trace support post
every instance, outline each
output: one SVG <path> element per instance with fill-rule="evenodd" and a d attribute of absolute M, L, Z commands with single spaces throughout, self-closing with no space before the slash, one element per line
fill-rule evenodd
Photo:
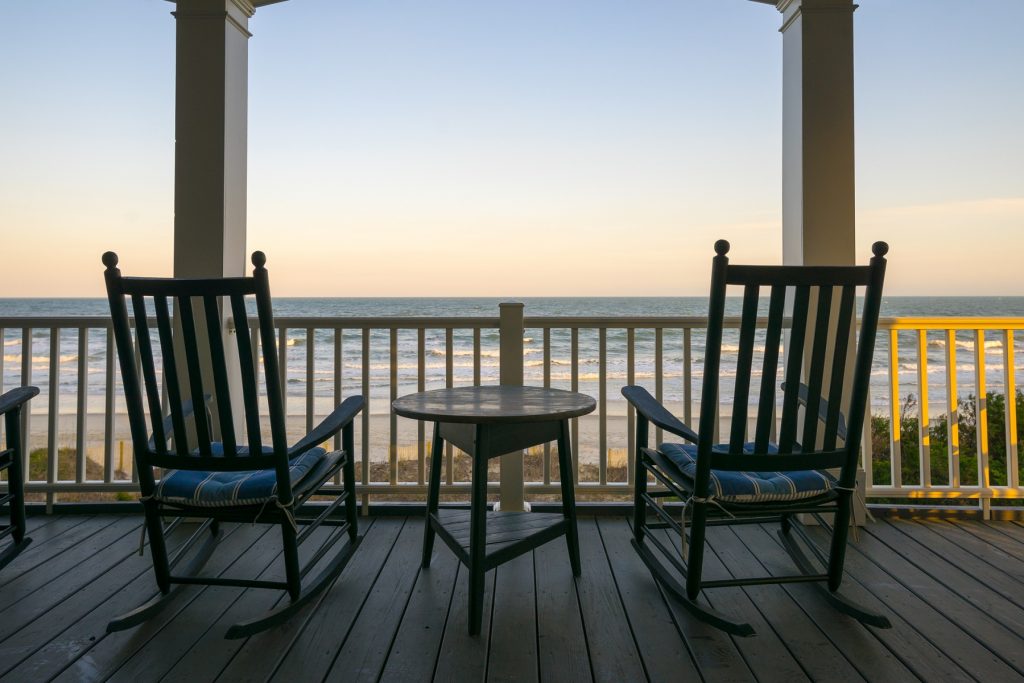
<path fill-rule="evenodd" d="M 238 277 L 246 273 L 247 135 L 248 23 L 256 8 L 250 0 L 176 0 L 176 40 L 174 277 Z M 229 381 L 234 406 L 235 432 L 241 433 L 241 388 L 236 345 L 226 325 L 226 312 L 222 310 L 222 329 Z M 204 378 L 212 383 L 208 357 L 202 359 Z M 205 334 L 205 320 L 196 323 Z"/>
<path fill-rule="evenodd" d="M 854 265 L 857 260 L 855 243 L 854 73 L 853 14 L 857 7 L 852 0 L 777 0 L 776 7 L 782 14 L 783 58 L 783 260 L 786 265 Z M 865 523 L 866 505 L 854 504 L 853 521 L 859 525 Z M 856 501 L 864 501 L 864 471 L 859 471 Z M 854 343 L 850 343 L 847 376 L 852 374 Z M 851 329 L 851 342 L 855 342 L 855 332 Z"/>
<path fill-rule="evenodd" d="M 507 386 L 523 386 L 523 376 L 524 303 L 499 303 L 500 384 Z M 505 511 L 519 511 L 528 510 L 529 506 L 524 501 L 524 489 L 523 450 L 501 455 L 500 470 L 500 501 L 496 508 Z"/>

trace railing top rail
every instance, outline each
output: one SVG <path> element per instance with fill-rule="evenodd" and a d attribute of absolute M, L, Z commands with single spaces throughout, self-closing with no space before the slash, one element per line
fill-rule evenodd
<path fill-rule="evenodd" d="M 275 319 L 277 327 L 332 329 L 442 329 L 446 328 L 467 329 L 497 328 L 499 324 L 498 316 L 364 316 L 354 317 L 332 316 L 282 316 Z M 525 316 L 524 326 L 530 328 L 611 328 L 623 329 L 638 328 L 701 329 L 707 325 L 706 316 Z M 1013 330 L 1024 329 L 1024 317 L 994 317 L 924 316 L 920 317 L 885 317 L 879 319 L 879 328 L 891 330 Z M 106 316 L 70 316 L 0 316 L 0 328 L 110 328 L 110 318 Z M 728 326 L 739 325 L 739 316 L 727 316 L 724 323 Z M 766 324 L 768 318 L 761 318 L 758 323 Z M 252 318 L 249 323 L 254 324 L 256 319 Z"/>
<path fill-rule="evenodd" d="M 54 327 L 63 328 L 106 328 L 111 327 L 111 320 L 109 316 L 8 316 L 0 318 L 0 328 L 50 328 Z"/>
<path fill-rule="evenodd" d="M 879 318 L 879 328 L 895 330 L 989 330 L 1024 329 L 1024 317 L 956 317 L 952 316 L 944 317 L 926 316 L 928 317 L 895 317 Z"/>
<path fill-rule="evenodd" d="M 306 316 L 302 317 L 286 316 L 275 316 L 275 326 L 293 328 L 348 329 L 387 329 L 391 328 L 408 329 L 426 328 L 431 329 L 456 328 L 460 329 L 495 328 L 499 327 L 499 318 L 495 316 L 361 316 L 352 317 L 332 316 Z M 250 325 L 256 324 L 257 319 L 253 316 L 250 320 Z"/>

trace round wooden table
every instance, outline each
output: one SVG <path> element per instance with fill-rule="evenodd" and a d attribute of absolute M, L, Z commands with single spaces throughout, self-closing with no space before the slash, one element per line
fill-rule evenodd
<path fill-rule="evenodd" d="M 439 535 L 470 571 L 469 632 L 474 635 L 480 632 L 483 608 L 484 574 L 489 570 L 562 535 L 566 537 L 573 574 L 578 577 L 581 573 L 573 487 L 569 419 L 592 412 L 597 407 L 593 398 L 575 392 L 539 387 L 484 386 L 441 389 L 408 395 L 394 401 L 392 407 L 396 415 L 434 422 L 422 566 L 429 567 L 435 534 Z M 509 512 L 487 512 L 487 463 L 489 458 L 557 440 L 563 513 Z M 470 510 L 439 509 L 440 479 L 443 448 L 446 441 L 468 453 L 473 461 Z"/>

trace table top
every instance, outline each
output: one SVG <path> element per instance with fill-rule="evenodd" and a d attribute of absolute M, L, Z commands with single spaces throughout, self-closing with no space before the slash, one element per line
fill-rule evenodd
<path fill-rule="evenodd" d="M 557 389 L 527 386 L 479 386 L 441 389 L 412 394 L 398 398 L 392 404 L 393 411 L 400 416 L 416 419 L 454 423 L 492 424 L 497 423 L 524 423 L 568 419 L 592 412 L 596 406 L 594 399 L 583 394 Z"/>

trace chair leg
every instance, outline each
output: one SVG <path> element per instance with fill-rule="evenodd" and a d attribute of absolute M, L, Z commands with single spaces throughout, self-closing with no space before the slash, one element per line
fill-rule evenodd
<path fill-rule="evenodd" d="M 437 513 L 439 502 L 439 493 L 441 470 L 441 464 L 444 443 L 440 435 L 440 424 L 435 422 L 431 454 L 431 467 L 429 476 L 427 506 L 425 523 L 421 567 L 429 568 L 431 559 L 435 533 L 431 519 Z"/>
<path fill-rule="evenodd" d="M 699 596 L 701 589 L 702 568 L 705 540 L 707 513 L 707 504 L 702 502 L 694 502 L 691 523 L 689 527 L 689 545 L 686 570 L 686 589 L 687 597 L 694 602 Z"/>
<path fill-rule="evenodd" d="M 574 494 L 574 480 L 572 467 L 571 446 L 568 430 L 568 420 L 561 421 L 560 435 L 558 440 L 559 462 L 559 473 L 562 498 L 563 515 L 567 521 L 566 538 L 572 571 L 575 577 L 581 576 L 581 565 Z"/>
<path fill-rule="evenodd" d="M 648 444 L 648 421 L 638 416 L 636 431 L 636 447 L 634 473 L 634 492 L 633 531 L 635 543 L 642 543 L 644 539 L 644 526 L 647 514 L 646 507 L 646 501 L 643 496 L 647 493 L 647 471 L 644 461 L 643 448 Z"/>
<path fill-rule="evenodd" d="M 469 578 L 469 635 L 479 635 L 482 625 L 483 599 L 485 579 L 486 527 L 487 505 L 486 495 L 487 477 L 487 451 L 483 436 L 485 432 L 483 427 L 478 426 L 474 457 L 472 477 L 472 492 L 470 518 Z"/>
<path fill-rule="evenodd" d="M 351 541 L 355 543 L 358 539 L 358 513 L 355 489 L 355 474 L 354 463 L 355 459 L 354 448 L 354 426 L 350 423 L 343 429 L 342 444 L 346 454 L 346 461 L 343 467 L 343 485 L 346 497 L 345 506 L 346 520 L 349 525 L 348 533 Z"/>
<path fill-rule="evenodd" d="M 146 531 L 148 535 L 156 582 L 161 593 L 166 594 L 170 591 L 170 569 L 162 520 L 160 516 L 157 503 L 151 500 L 145 502 L 144 506 Z"/>
<path fill-rule="evenodd" d="M 837 510 L 834 518 L 830 548 L 828 571 L 828 588 L 832 593 L 839 589 L 843 576 L 845 555 L 849 531 L 849 526 L 852 509 L 852 495 L 849 491 L 840 492 L 837 504 Z"/>
<path fill-rule="evenodd" d="M 297 543 L 295 530 L 288 520 L 282 520 L 281 526 L 286 575 L 289 595 L 292 601 L 298 600 L 302 592 L 302 587 Z"/>

